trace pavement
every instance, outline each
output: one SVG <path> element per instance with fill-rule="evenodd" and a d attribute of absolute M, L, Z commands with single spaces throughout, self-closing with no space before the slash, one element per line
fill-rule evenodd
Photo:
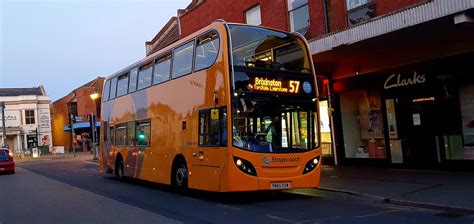
<path fill-rule="evenodd" d="M 368 200 L 379 201 L 392 204 L 413 206 L 417 207 L 442 210 L 452 213 L 463 214 L 474 214 L 474 173 L 464 172 L 431 171 L 392 169 L 369 167 L 362 167 L 324 166 L 322 174 L 320 190 L 324 190 L 349 194 L 359 196 Z"/>
<path fill-rule="evenodd" d="M 41 161 L 62 160 L 70 160 L 74 159 L 85 160 L 92 162 L 97 162 L 98 160 L 94 161 L 92 156 L 93 155 L 88 152 L 77 152 L 75 155 L 71 153 L 60 153 L 54 154 L 40 155 L 39 157 L 35 158 L 34 158 L 30 156 L 22 158 L 15 158 L 15 163 L 19 164 L 26 163 Z"/>

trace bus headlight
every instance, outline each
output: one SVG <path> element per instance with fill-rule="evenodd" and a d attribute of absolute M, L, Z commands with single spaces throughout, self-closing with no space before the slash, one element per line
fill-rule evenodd
<path fill-rule="evenodd" d="M 320 157 L 319 156 L 315 158 L 314 158 L 307 162 L 307 164 L 305 166 L 303 173 L 304 174 L 311 172 L 313 170 L 319 165 L 320 161 Z"/>
<path fill-rule="evenodd" d="M 256 170 L 254 166 L 248 161 L 237 157 L 234 157 L 234 161 L 236 166 L 243 172 L 249 175 L 256 176 L 257 176 Z"/>

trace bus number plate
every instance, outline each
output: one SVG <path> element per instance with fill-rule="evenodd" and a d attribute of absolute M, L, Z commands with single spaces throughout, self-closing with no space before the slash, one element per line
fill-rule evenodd
<path fill-rule="evenodd" d="M 271 189 L 287 189 L 291 187 L 291 186 L 290 182 L 283 182 L 281 183 L 271 183 Z"/>

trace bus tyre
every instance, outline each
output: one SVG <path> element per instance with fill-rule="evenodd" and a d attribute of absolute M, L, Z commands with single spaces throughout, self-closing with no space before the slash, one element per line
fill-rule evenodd
<path fill-rule="evenodd" d="M 118 158 L 115 164 L 115 176 L 117 180 L 123 180 L 124 178 L 124 174 L 123 169 L 124 171 L 123 162 L 121 158 Z"/>
<path fill-rule="evenodd" d="M 188 187 L 188 170 L 186 164 L 182 162 L 181 162 L 176 165 L 174 170 L 173 173 L 173 182 L 175 186 L 181 189 L 184 189 Z"/>

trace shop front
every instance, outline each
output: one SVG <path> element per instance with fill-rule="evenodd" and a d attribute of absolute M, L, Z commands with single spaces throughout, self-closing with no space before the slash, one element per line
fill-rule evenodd
<path fill-rule="evenodd" d="M 474 52 L 464 54 L 362 75 L 342 79 L 334 81 L 332 86 L 335 97 L 335 117 L 336 148 L 340 163 L 350 165 L 379 165 L 423 169 L 459 169 L 474 170 L 474 67 L 472 63 Z"/>

